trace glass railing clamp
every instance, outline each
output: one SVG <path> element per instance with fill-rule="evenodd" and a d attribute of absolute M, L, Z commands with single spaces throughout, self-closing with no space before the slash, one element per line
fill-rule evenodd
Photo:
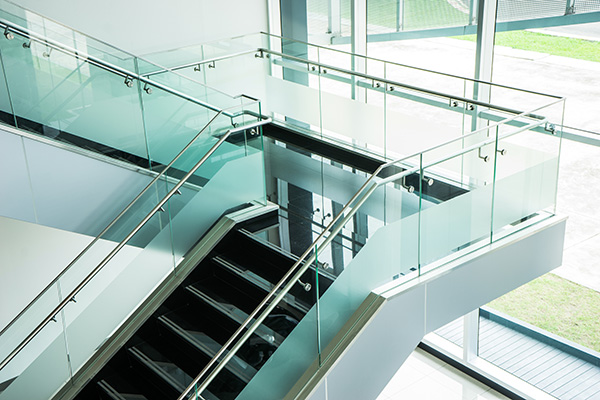
<path fill-rule="evenodd" d="M 11 40 L 14 39 L 14 34 L 10 31 L 8 27 L 7 26 L 4 32 L 4 35 L 7 40 Z"/>

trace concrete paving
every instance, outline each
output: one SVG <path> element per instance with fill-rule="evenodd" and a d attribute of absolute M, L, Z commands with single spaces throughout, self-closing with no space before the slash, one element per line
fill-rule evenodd
<path fill-rule="evenodd" d="M 562 277 L 600 292 L 600 148 L 571 141 L 563 140 L 557 204 L 558 213 L 569 216 L 563 266 L 553 271 Z M 495 52 L 493 74 L 496 83 L 563 96 L 567 98 L 565 110 L 565 125 L 600 133 L 600 63 L 586 61 L 503 47 L 497 47 Z M 388 59 L 402 63 L 464 76 L 472 76 L 474 68 L 475 43 L 449 38 L 441 38 L 369 44 L 368 56 Z M 573 36 L 578 34 L 572 30 L 561 34 Z M 600 35 L 600 23 L 592 27 Z"/>
<path fill-rule="evenodd" d="M 596 41 L 600 40 L 600 22 L 591 23 L 572 25 L 562 26 L 533 30 L 540 32 L 551 35 L 571 37 L 583 39 L 588 40 Z"/>

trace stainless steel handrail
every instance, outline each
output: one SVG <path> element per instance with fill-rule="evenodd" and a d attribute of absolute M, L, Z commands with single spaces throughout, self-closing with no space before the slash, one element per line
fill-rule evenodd
<path fill-rule="evenodd" d="M 180 153 L 176 155 L 172 161 L 132 200 L 89 244 L 48 284 L 9 324 L 0 332 L 0 337 L 35 303 L 37 302 L 39 298 L 63 276 L 89 249 L 93 247 L 110 228 L 139 200 L 166 172 L 198 138 L 208 127 L 208 126 L 222 114 L 219 112 L 209 121 L 183 149 Z"/>
<path fill-rule="evenodd" d="M 42 320 L 38 325 L 0 364 L 0 371 L 4 368 L 49 322 L 53 320 L 57 313 L 61 311 L 76 295 L 82 289 L 91 281 L 94 277 L 127 243 L 162 207 L 174 194 L 178 193 L 180 188 L 232 133 L 255 128 L 271 122 L 271 118 L 266 118 L 259 121 L 230 129 L 220 138 L 190 170 L 149 213 L 89 274 L 59 303 L 47 317 Z M 194 140 L 202 133 L 200 132 Z M 206 130 L 207 125 L 202 130 Z M 178 157 L 183 153 L 179 153 Z M 177 160 L 174 160 L 170 165 Z M 186 149 L 191 145 L 189 144 Z"/>
<path fill-rule="evenodd" d="M 454 100 L 468 104 L 476 105 L 513 114 L 520 114 L 522 111 L 496 105 L 482 101 L 459 96 L 452 95 L 432 90 L 387 79 L 383 79 L 375 76 L 330 65 L 318 62 L 314 62 L 306 59 L 267 49 L 261 48 L 259 51 L 295 61 L 310 66 L 319 66 L 319 72 L 322 70 L 330 70 L 372 81 L 379 82 L 391 86 L 404 88 L 413 91 L 427 94 L 449 100 Z M 489 82 L 485 84 L 491 85 Z"/>
<path fill-rule="evenodd" d="M 250 50 L 242 51 L 221 56 L 200 60 L 202 61 L 193 62 L 175 66 L 176 67 L 166 67 L 162 70 L 158 70 L 143 74 L 144 76 L 148 77 L 166 72 L 176 71 L 182 69 L 190 67 L 213 63 L 219 61 L 225 60 L 231 58 L 249 54 L 256 53 L 257 49 L 252 49 Z"/>
<path fill-rule="evenodd" d="M 266 32 L 261 32 L 259 33 L 271 37 L 287 41 L 294 42 L 328 51 L 335 52 L 354 57 L 361 58 L 368 60 L 380 62 L 387 64 L 406 68 L 448 77 L 472 82 L 479 83 L 501 88 L 516 90 L 520 92 L 555 98 L 562 98 L 558 96 L 526 89 L 517 88 L 505 85 L 457 75 L 442 72 L 395 62 L 387 60 L 356 54 L 346 51 L 334 48 L 306 42 Z"/>
<path fill-rule="evenodd" d="M 264 320 L 296 283 L 316 259 L 318 249 L 323 249 L 330 243 L 363 204 L 380 185 L 388 183 L 392 178 L 387 178 L 379 182 L 374 183 L 365 191 L 365 190 L 384 169 L 423 154 L 425 152 L 418 152 L 406 157 L 380 165 L 352 197 L 296 262 L 266 296 L 210 361 L 190 384 L 177 400 L 185 400 L 192 390 L 201 395 L 202 393 Z M 453 154 L 452 158 L 519 133 L 525 130 L 531 129 L 545 123 L 545 119 L 540 121 L 536 121 L 510 133 L 485 140 Z M 393 180 L 397 180 L 421 170 L 425 167 L 434 165 L 441 161 L 437 160 L 429 163 L 425 166 L 421 165 L 409 168 L 393 176 Z M 199 381 L 207 374 L 210 369 L 211 371 L 201 384 L 197 386 Z M 353 205 L 349 213 L 342 220 L 342 215 Z M 321 243 L 322 237 L 331 230 L 328 237 Z M 458 139 L 454 139 L 438 146 L 436 148 L 453 142 Z M 228 351 L 228 347 L 237 339 L 235 345 Z M 528 112 L 522 112 L 520 116 L 526 116 Z M 342 222 L 332 229 L 341 218 Z M 244 334 L 238 339 L 236 338 L 245 330 Z M 514 116 L 507 121 L 519 117 Z M 222 355 L 223 358 L 215 365 Z M 256 317 L 261 310 L 262 314 Z M 262 310 L 268 302 L 266 309 Z M 491 126 L 483 129 L 494 128 Z M 312 251 L 314 253 L 307 258 Z M 246 328 L 252 321 L 252 325 Z M 287 280 L 288 282 L 282 287 Z"/>
<path fill-rule="evenodd" d="M 88 63 L 124 78 L 130 78 L 135 79 L 143 83 L 151 85 L 171 94 L 213 111 L 219 112 L 224 110 L 203 101 L 182 93 L 150 79 L 143 74 L 141 75 L 97 58 L 54 40 L 43 36 L 5 20 L 0 20 L 0 29 L 7 30 L 12 32 L 48 47 L 69 55 L 77 59 Z M 238 116 L 238 114 L 224 112 L 224 115 L 232 118 Z"/>

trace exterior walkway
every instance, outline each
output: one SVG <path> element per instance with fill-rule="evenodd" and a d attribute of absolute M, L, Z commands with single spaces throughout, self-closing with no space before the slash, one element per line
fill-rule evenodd
<path fill-rule="evenodd" d="M 543 342 L 521 332 L 489 319 L 480 317 L 480 333 L 479 356 L 557 398 L 563 400 L 587 400 L 600 399 L 600 360 L 587 360 L 561 350 L 556 344 Z M 435 333 L 461 347 L 463 338 L 463 326 L 461 318 L 439 329 Z"/>

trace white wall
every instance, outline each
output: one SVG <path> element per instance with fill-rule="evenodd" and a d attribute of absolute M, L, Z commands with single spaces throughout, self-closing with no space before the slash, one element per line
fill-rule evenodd
<path fill-rule="evenodd" d="M 266 0 L 229 0 L 225 1 L 205 0 L 175 0 L 171 1 L 147 0 L 130 0 L 126 1 L 112 0 L 97 1 L 85 0 L 81 1 L 59 0 L 48 1 L 40 0 L 20 0 L 19 5 L 122 49 L 137 55 L 176 48 L 199 43 L 267 30 L 268 25 Z"/>
<path fill-rule="evenodd" d="M 150 182 L 151 177 L 113 164 L 95 159 L 58 147 L 19 135 L 8 129 L 0 129 L 0 168 L 7 173 L 0 174 L 0 187 L 7 189 L 0 191 L 0 215 L 82 234 L 95 236 Z"/>

